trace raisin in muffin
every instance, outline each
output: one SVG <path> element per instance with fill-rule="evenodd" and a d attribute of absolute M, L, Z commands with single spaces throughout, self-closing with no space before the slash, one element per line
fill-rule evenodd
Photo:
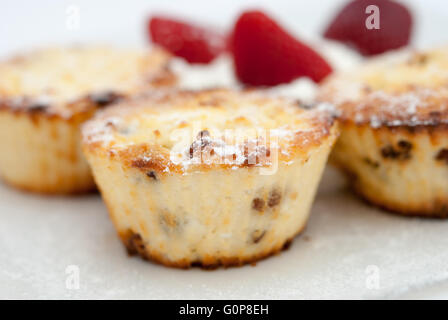
<path fill-rule="evenodd" d="M 301 109 L 298 103 L 260 93 L 215 89 L 202 91 L 183 91 L 145 95 L 99 113 L 83 126 L 83 149 L 118 233 L 130 253 L 137 253 L 143 257 L 169 266 L 184 267 L 195 265 L 210 267 L 237 265 L 255 261 L 278 252 L 294 238 L 305 226 L 318 183 L 328 155 L 337 135 L 337 129 L 331 113 L 323 105 L 311 111 Z"/>
<path fill-rule="evenodd" d="M 424 52 L 397 53 L 370 62 L 354 72 L 334 75 L 324 83 L 318 99 L 334 103 L 339 111 L 342 133 L 330 158 L 346 172 L 355 191 L 371 203 L 392 211 L 408 215 L 431 217 L 448 217 L 448 47 Z"/>
<path fill-rule="evenodd" d="M 153 87 L 171 85 L 175 79 L 168 67 L 169 55 L 158 49 L 151 52 L 144 50 L 129 50 L 105 47 L 75 47 L 71 48 L 54 48 L 37 51 L 0 62 L 0 147 L 2 151 L 0 157 L 0 176 L 7 182 L 16 187 L 31 191 L 58 194 L 85 192 L 95 187 L 88 165 L 81 152 L 79 125 L 93 115 L 94 111 L 128 95 Z"/>

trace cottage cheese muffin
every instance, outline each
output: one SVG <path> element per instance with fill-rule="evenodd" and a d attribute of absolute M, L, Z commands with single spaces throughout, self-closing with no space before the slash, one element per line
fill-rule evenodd
<path fill-rule="evenodd" d="M 8 183 L 22 189 L 39 192 L 60 194 L 82 192 L 94 188 L 94 183 L 88 166 L 81 152 L 79 124 L 93 115 L 94 111 L 129 95 L 151 87 L 171 85 L 175 80 L 168 68 L 169 56 L 160 50 L 146 51 L 116 49 L 105 47 L 74 47 L 66 49 L 47 49 L 16 57 L 0 63 L 0 147 L 2 151 L 0 155 L 0 176 Z"/>
<path fill-rule="evenodd" d="M 147 95 L 101 112 L 83 126 L 83 148 L 116 228 L 128 251 L 168 266 L 185 267 L 196 265 L 207 267 L 238 265 L 255 261 L 280 251 L 304 228 L 321 174 L 337 133 L 333 118 L 324 105 L 308 111 L 300 108 L 298 103 L 256 92 L 242 92 L 216 89 L 196 92 L 186 91 Z"/>
<path fill-rule="evenodd" d="M 448 47 L 424 52 L 414 52 L 397 54 L 373 61 L 355 72 L 335 75 L 324 84 L 318 99 L 335 103 L 339 111 L 342 132 L 331 158 L 346 172 L 355 191 L 371 203 L 402 214 L 430 217 L 448 217 Z"/>

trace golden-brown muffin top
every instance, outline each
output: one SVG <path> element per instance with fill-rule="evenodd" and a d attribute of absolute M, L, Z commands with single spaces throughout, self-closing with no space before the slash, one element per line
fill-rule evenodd
<path fill-rule="evenodd" d="M 296 101 L 270 96 L 269 94 L 253 91 L 240 91 L 221 89 L 198 91 L 170 91 L 147 94 L 119 104 L 99 113 L 83 126 L 83 138 L 84 146 L 88 151 L 116 158 L 132 167 L 161 172 L 183 172 L 213 167 L 234 168 L 252 166 L 270 166 L 273 161 L 292 161 L 298 158 L 306 162 L 308 154 L 328 136 L 334 133 L 334 119 L 328 104 L 321 104 L 310 110 L 304 110 Z"/>
<path fill-rule="evenodd" d="M 76 103 L 80 100 L 88 98 L 100 104 L 112 96 L 125 95 L 140 91 L 147 87 L 168 85 L 174 83 L 174 77 L 170 72 L 168 66 L 170 56 L 160 49 L 149 50 L 139 49 L 125 49 L 102 46 L 88 47 L 80 46 L 67 48 L 50 48 L 36 51 L 23 55 L 16 56 L 0 63 L 0 106 L 21 110 L 46 108 L 45 112 L 60 114 L 69 116 L 83 107 Z"/>
<path fill-rule="evenodd" d="M 340 112 L 340 120 L 363 124 L 370 123 L 373 127 L 388 126 L 414 126 L 443 124 L 448 122 L 448 47 L 428 51 L 397 53 L 372 60 L 360 68 L 346 73 L 336 74 L 328 79 L 322 86 L 318 96 L 318 100 L 333 102 Z"/>

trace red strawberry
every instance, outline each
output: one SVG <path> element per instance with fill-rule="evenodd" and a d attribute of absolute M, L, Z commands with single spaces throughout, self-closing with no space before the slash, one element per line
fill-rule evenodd
<path fill-rule="evenodd" d="M 175 55 L 183 58 L 191 63 L 209 63 L 226 49 L 226 40 L 224 36 L 217 32 L 194 25 L 164 17 L 158 16 L 154 16 L 149 20 L 148 28 L 151 36 L 152 42 L 161 46 Z"/>
<path fill-rule="evenodd" d="M 265 14 L 259 11 L 247 11 L 240 16 L 235 25 L 231 38 L 231 46 L 236 70 L 236 74 L 240 81 L 249 85 L 275 85 L 289 82 L 301 76 L 306 76 L 318 82 L 332 72 L 330 65 L 317 53 L 312 49 L 296 39 L 288 33 L 273 20 Z"/>
<path fill-rule="evenodd" d="M 324 37 L 342 42 L 355 48 L 362 54 L 367 56 L 382 53 L 392 49 L 396 49 L 407 45 L 411 36 L 412 26 L 412 17 L 409 10 L 403 5 L 394 1 L 388 0 L 355 0 L 350 2 L 341 10 L 330 24 L 324 34 Z M 366 13 L 366 8 L 370 5 L 376 5 L 379 9 L 379 29 L 368 29 L 366 26 L 366 20 L 373 12 Z"/>

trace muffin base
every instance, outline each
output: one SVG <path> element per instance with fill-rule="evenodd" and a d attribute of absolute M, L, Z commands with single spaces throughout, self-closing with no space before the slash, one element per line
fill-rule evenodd
<path fill-rule="evenodd" d="M 370 198 L 359 190 L 352 188 L 353 192 L 365 202 L 369 205 L 379 208 L 388 212 L 388 213 L 410 217 L 430 218 L 437 219 L 448 219 L 448 210 L 446 209 L 448 204 L 441 204 L 438 210 L 438 206 L 431 203 L 426 203 L 427 211 L 423 211 L 426 209 L 421 209 L 421 206 L 416 208 L 412 208 L 398 204 L 394 203 L 388 203 L 387 200 Z"/>
<path fill-rule="evenodd" d="M 185 268 L 196 265 L 208 268 L 235 266 L 254 262 L 279 252 L 305 227 L 314 197 L 327 157 L 336 135 L 332 133 L 323 144 L 310 152 L 306 157 L 295 160 L 292 164 L 280 164 L 276 173 L 272 176 L 259 175 L 258 168 L 220 169 L 193 173 L 188 175 L 164 175 L 159 172 L 150 175 L 138 169 L 128 167 L 116 158 L 111 158 L 103 154 L 93 154 L 85 149 L 88 160 L 92 167 L 93 173 L 116 229 L 128 251 L 167 266 Z"/>
<path fill-rule="evenodd" d="M 7 183 L 21 190 L 50 194 L 74 194 L 87 192 L 95 189 L 95 185 L 87 162 L 82 153 L 80 145 L 80 124 L 91 116 L 91 112 L 80 113 L 68 119 L 63 118 L 38 112 L 18 111 L 3 109 L 0 113 L 0 144 L 2 151 L 0 158 L 0 177 Z"/>
<path fill-rule="evenodd" d="M 154 253 L 147 249 L 140 235 L 130 230 L 126 232 L 118 233 L 124 245 L 129 256 L 140 256 L 142 259 L 169 267 L 188 269 L 194 267 L 198 267 L 203 269 L 212 270 L 217 269 L 221 267 L 225 268 L 243 266 L 248 264 L 255 265 L 259 261 L 280 253 L 281 251 L 289 249 L 295 237 L 301 234 L 305 228 L 301 228 L 295 236 L 288 239 L 281 245 L 267 251 L 258 253 L 250 257 L 222 257 L 218 258 L 212 257 L 206 260 L 198 261 L 190 261 L 186 259 L 175 261 L 166 259 L 162 254 Z"/>
<path fill-rule="evenodd" d="M 343 130 L 329 161 L 344 171 L 352 190 L 370 204 L 398 214 L 432 218 L 448 218 L 448 160 L 441 156 L 448 146 L 448 129 L 445 125 L 412 127 L 410 126 L 373 128 L 368 125 L 357 125 L 348 121 L 341 126 Z"/>
<path fill-rule="evenodd" d="M 147 191 L 140 193 L 137 189 L 148 183 L 164 183 L 159 180 L 154 182 L 145 176 L 149 181 L 140 182 L 129 191 L 123 188 L 121 194 L 130 194 L 129 202 L 117 208 L 117 200 L 122 204 L 124 199 L 118 200 L 119 195 L 110 195 L 110 190 L 104 191 L 117 183 L 113 177 L 105 186 L 94 163 L 94 174 L 113 222 L 120 238 L 130 254 L 137 254 L 146 260 L 150 260 L 169 267 L 186 268 L 194 266 L 210 269 L 222 267 L 240 266 L 266 258 L 279 252 L 290 244 L 294 237 L 305 228 L 312 202 L 326 159 L 325 151 L 319 151 L 325 153 L 319 155 L 312 167 L 307 166 L 301 170 L 303 178 L 309 182 L 308 189 L 279 189 L 282 198 L 279 204 L 273 202 L 272 207 L 268 206 L 268 199 L 263 200 L 265 204 L 263 211 L 258 211 L 251 206 L 251 202 L 247 203 L 246 198 L 255 199 L 255 194 L 252 190 L 248 196 L 241 194 L 242 209 L 248 204 L 247 211 L 240 211 L 236 198 L 232 199 L 232 204 L 228 210 L 226 216 L 219 216 L 214 217 L 216 212 L 210 211 L 204 216 L 204 223 L 210 218 L 219 220 L 188 231 L 210 229 L 206 234 L 208 246 L 197 248 L 198 256 L 183 248 L 179 253 L 177 245 L 184 246 L 176 240 L 177 222 L 166 230 L 165 221 L 161 226 L 156 212 L 147 211 L 147 217 L 141 216 L 132 204 L 134 199 L 145 199 L 152 193 Z M 222 239 L 210 233 L 215 227 L 222 232 L 233 232 L 233 237 L 239 240 L 228 240 Z M 251 241 L 244 239 L 250 236 L 250 232 L 257 229 L 266 231 L 266 235 L 261 240 Z M 122 168 L 131 181 L 137 181 L 142 174 L 133 170 Z M 162 240 L 167 232 L 173 240 L 165 239 L 159 242 L 155 234 L 162 234 Z M 119 169 L 109 163 L 108 170 L 111 176 Z M 222 194 L 223 200 L 226 193 L 219 189 L 217 194 Z M 229 225 L 225 225 L 226 218 L 233 220 Z M 276 227 L 277 223 L 288 223 L 282 227 Z M 185 194 L 178 193 L 178 198 L 185 198 Z M 196 191 L 203 196 L 207 190 Z M 204 198 L 213 197 L 212 193 L 207 193 Z M 190 181 L 204 182 L 195 177 Z M 195 194 L 188 191 L 187 196 L 191 197 Z M 273 230 L 266 227 L 274 223 Z M 170 188 L 171 184 L 164 187 L 164 191 Z M 194 235 L 194 243 L 200 240 Z M 280 230 L 284 230 L 285 235 L 279 234 Z M 246 173 L 253 179 L 253 173 Z M 291 209 L 283 209 L 283 204 Z M 267 184 L 268 191 L 273 188 Z M 151 225 L 146 219 L 154 221 Z M 295 201 L 303 202 L 298 206 Z M 166 247 L 170 247 L 174 248 L 167 251 Z M 293 207 L 297 213 L 290 211 Z M 244 179 L 240 183 L 247 184 Z M 210 181 L 216 180 L 211 176 Z M 238 221 L 239 214 L 242 220 Z M 241 226 L 231 225 L 237 223 Z M 296 229 L 291 231 L 293 225 Z M 163 202 L 158 205 L 163 206 Z M 313 179 L 308 178 L 312 175 Z M 300 174 L 297 179 L 301 178 Z"/>

